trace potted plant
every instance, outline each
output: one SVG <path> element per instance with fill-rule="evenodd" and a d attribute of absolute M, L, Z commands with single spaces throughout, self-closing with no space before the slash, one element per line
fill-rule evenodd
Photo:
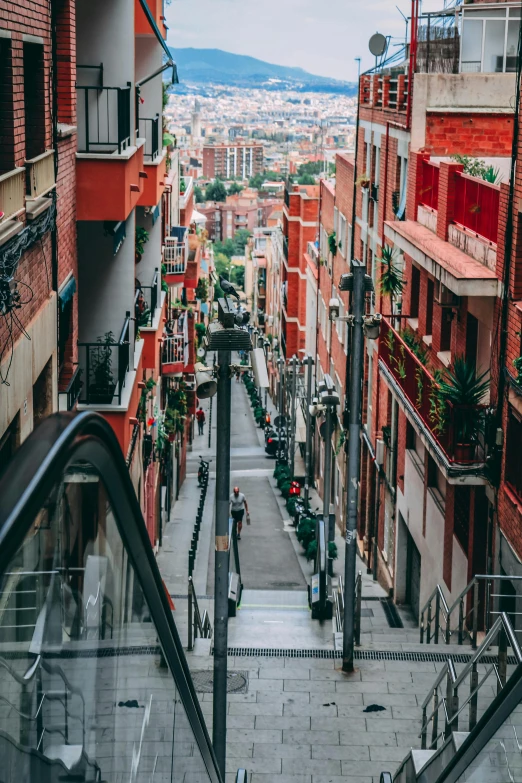
<path fill-rule="evenodd" d="M 179 188 L 180 192 L 180 195 L 184 195 L 186 190 L 186 185 L 184 177 L 181 177 L 180 180 L 180 184 Z"/>
<path fill-rule="evenodd" d="M 364 174 L 359 177 L 356 182 L 356 185 L 358 185 L 363 189 L 368 189 L 370 185 L 370 179 L 366 172 Z"/>
<path fill-rule="evenodd" d="M 142 227 L 137 227 L 135 234 L 135 259 L 136 263 L 140 263 L 143 253 L 144 249 L 144 245 L 148 242 L 149 238 L 149 232 Z"/>
<path fill-rule="evenodd" d="M 104 333 L 103 337 L 98 336 L 96 345 L 88 347 L 90 354 L 90 379 L 88 397 L 88 402 L 96 404 L 110 404 L 113 398 L 115 387 L 114 377 L 112 369 L 112 347 L 115 345 L 112 331 Z"/>
<path fill-rule="evenodd" d="M 337 232 L 333 231 L 328 235 L 328 243 L 329 251 L 333 256 L 336 255 L 337 251 L 336 233 Z"/>
<path fill-rule="evenodd" d="M 451 369 L 447 370 L 440 381 L 438 393 L 441 400 L 453 407 L 454 411 L 454 453 L 456 461 L 471 461 L 474 457 L 479 435 L 484 429 L 484 415 L 483 401 L 490 388 L 489 369 L 478 374 L 475 364 L 461 356 L 456 358 Z"/>
<path fill-rule="evenodd" d="M 381 252 L 381 265 L 380 288 L 380 293 L 384 296 L 390 297 L 392 316 L 394 312 L 394 302 L 397 297 L 401 295 L 406 283 L 403 276 L 402 270 L 396 263 L 396 254 L 394 249 L 387 245 L 383 245 Z"/>

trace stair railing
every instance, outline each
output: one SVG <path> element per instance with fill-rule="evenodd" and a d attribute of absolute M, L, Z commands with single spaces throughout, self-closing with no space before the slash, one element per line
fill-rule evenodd
<path fill-rule="evenodd" d="M 496 685 L 497 694 L 505 687 L 507 679 L 507 670 L 508 648 L 511 648 L 517 664 L 522 663 L 522 653 L 513 628 L 506 614 L 502 612 L 497 618 L 481 644 L 458 676 L 453 659 L 450 655 L 438 675 L 422 705 L 422 726 L 420 736 L 422 749 L 436 749 L 440 740 L 444 741 L 451 733 L 459 730 L 459 718 L 468 708 L 468 732 L 474 728 L 478 719 L 478 698 L 480 690 L 493 674 Z M 439 730 L 439 721 L 441 708 L 444 726 Z M 491 648 L 494 644 L 498 647 L 497 655 L 491 654 Z M 478 668 L 482 664 L 486 669 L 480 678 Z M 469 691 L 464 695 L 465 689 L 469 681 Z"/>
<path fill-rule="evenodd" d="M 480 621 L 483 618 L 485 633 L 490 630 L 495 616 L 500 615 L 500 609 L 495 607 L 494 601 L 509 598 L 495 589 L 495 583 L 504 581 L 513 582 L 522 581 L 522 576 L 480 575 L 475 576 L 449 607 L 441 586 L 437 585 L 420 612 L 420 643 L 439 643 L 441 633 L 445 644 L 454 642 L 455 633 L 457 637 L 456 642 L 461 645 L 469 638 L 473 649 L 477 649 L 477 639 Z M 456 617 L 458 611 L 458 620 L 452 625 L 452 618 Z M 522 614 L 515 611 L 509 615 Z M 470 608 L 465 607 L 469 600 Z"/>
<path fill-rule="evenodd" d="M 212 627 L 209 614 L 205 609 L 201 615 L 192 577 L 189 576 L 188 596 L 189 610 L 189 637 L 188 650 L 192 650 L 194 642 L 198 637 L 198 632 L 200 637 L 205 639 L 212 638 Z"/>

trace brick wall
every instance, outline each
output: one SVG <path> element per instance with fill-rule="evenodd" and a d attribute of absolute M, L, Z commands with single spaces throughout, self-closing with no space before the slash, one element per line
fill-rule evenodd
<path fill-rule="evenodd" d="M 424 151 L 437 155 L 443 156 L 455 154 L 464 154 L 477 157 L 510 156 L 513 133 L 513 115 L 499 114 L 483 114 L 457 113 L 445 114 L 428 112 L 426 118 L 426 135 Z"/>

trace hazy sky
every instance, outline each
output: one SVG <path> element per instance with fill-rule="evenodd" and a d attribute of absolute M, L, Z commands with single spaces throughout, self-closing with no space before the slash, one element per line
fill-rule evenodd
<path fill-rule="evenodd" d="M 371 35 L 376 31 L 395 37 L 395 41 L 404 40 L 405 23 L 395 6 L 396 2 L 406 16 L 410 13 L 410 3 L 406 0 L 313 0 L 173 0 L 166 8 L 169 30 L 168 44 L 175 47 L 217 48 L 236 53 L 249 55 L 277 64 L 301 67 L 314 74 L 349 80 L 356 79 L 357 66 L 353 58 L 361 56 L 363 70 L 372 66 L 374 58 L 369 54 L 367 43 Z M 429 1 L 432 10 L 443 5 L 443 1 L 428 0 L 422 5 L 425 11 Z M 395 51 L 392 40 L 390 51 Z"/>

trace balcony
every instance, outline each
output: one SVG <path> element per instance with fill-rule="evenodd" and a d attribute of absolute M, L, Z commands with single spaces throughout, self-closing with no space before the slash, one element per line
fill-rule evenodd
<path fill-rule="evenodd" d="M 43 212 L 50 206 L 51 202 L 48 198 L 44 198 L 56 187 L 55 176 L 54 150 L 50 150 L 38 156 L 25 162 L 26 168 L 26 184 L 27 188 L 26 199 L 26 209 L 28 219 L 33 219 Z"/>
<path fill-rule="evenodd" d="M 78 401 L 83 384 L 82 381 L 82 370 L 78 367 L 77 367 L 70 380 L 66 388 L 63 392 L 59 391 L 59 411 L 72 411 L 75 407 L 77 401 Z"/>
<path fill-rule="evenodd" d="M 94 343 L 78 343 L 79 359 L 79 364 L 82 374 L 83 385 L 80 392 L 79 403 L 100 407 L 122 405 L 127 373 L 129 372 L 132 352 L 130 342 L 130 313 L 126 318 L 119 337 L 116 341 L 111 333 Z"/>
<path fill-rule="evenodd" d="M 184 346 L 185 340 L 183 334 L 173 334 L 164 337 L 161 348 L 161 357 L 162 375 L 171 375 L 183 373 L 185 364 L 185 353 Z"/>
<path fill-rule="evenodd" d="M 499 215 L 500 187 L 477 178 L 469 176 L 461 172 L 457 172 L 456 177 L 454 223 L 489 242 L 497 244 Z"/>
<path fill-rule="evenodd" d="M 15 219 L 24 212 L 25 206 L 26 175 L 25 168 L 17 168 L 0 176 L 0 242 L 3 243 L 22 230 L 23 224 L 19 221 Z"/>
<path fill-rule="evenodd" d="M 173 227 L 171 230 L 173 235 L 165 238 L 165 243 L 163 249 L 163 256 L 164 276 L 168 285 L 178 285 L 183 283 L 187 266 L 188 252 L 188 229 L 184 227 Z"/>
<path fill-rule="evenodd" d="M 135 310 L 136 327 L 140 329 L 145 328 L 151 328 L 154 323 L 158 300 L 158 285 L 159 271 L 156 269 L 150 286 L 140 284 L 136 287 L 134 304 Z"/>
<path fill-rule="evenodd" d="M 187 207 L 193 191 L 193 177 L 180 177 L 180 193 L 179 206 L 180 210 L 185 210 Z"/>
<path fill-rule="evenodd" d="M 131 121 L 134 90 L 130 85 L 126 87 L 88 86 L 77 87 L 78 133 L 77 166 L 77 220 L 124 221 L 137 204 L 143 189 L 142 179 L 146 178 L 143 162 L 144 143 L 134 144 L 134 132 Z"/>
<path fill-rule="evenodd" d="M 311 242 L 307 242 L 307 255 L 310 261 L 318 268 L 319 262 L 319 250 L 315 243 Z"/>
<path fill-rule="evenodd" d="M 440 172 L 439 166 L 424 158 L 421 162 L 422 169 L 421 182 L 421 191 L 419 195 L 419 199 L 420 203 L 429 208 L 434 210 L 438 209 L 439 178 Z"/>
<path fill-rule="evenodd" d="M 379 343 L 379 363 L 381 371 L 388 385 L 394 392 L 409 418 L 424 437 L 429 448 L 447 470 L 484 466 L 484 455 L 482 447 L 477 444 L 472 445 L 459 442 L 470 416 L 485 412 L 487 406 L 453 406 L 449 403 L 441 403 L 437 392 L 439 385 L 436 379 L 408 346 L 399 332 L 394 329 L 389 321 L 384 318 Z"/>

